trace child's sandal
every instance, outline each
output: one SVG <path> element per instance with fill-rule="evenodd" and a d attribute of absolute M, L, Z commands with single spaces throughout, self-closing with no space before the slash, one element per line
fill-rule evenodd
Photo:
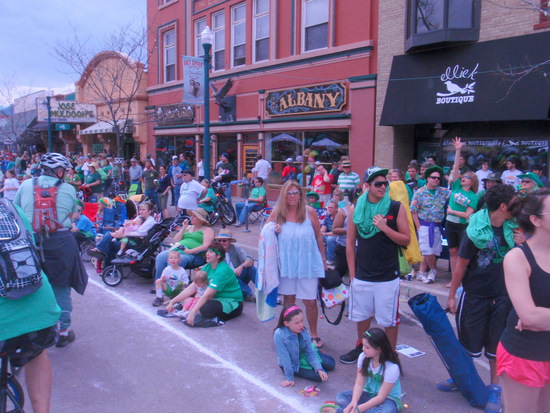
<path fill-rule="evenodd" d="M 331 413 L 335 411 L 339 406 L 335 403 L 329 402 L 330 403 L 325 403 L 325 404 L 321 406 L 319 412 L 322 413 Z M 328 409 L 332 409 L 333 410 L 328 410 Z"/>
<path fill-rule="evenodd" d="M 312 341 L 317 348 L 321 348 L 323 347 L 323 343 L 320 338 L 321 337 L 312 337 Z"/>

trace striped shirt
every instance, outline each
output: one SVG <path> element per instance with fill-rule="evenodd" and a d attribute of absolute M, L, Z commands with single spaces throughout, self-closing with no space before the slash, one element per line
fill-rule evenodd
<path fill-rule="evenodd" d="M 352 190 L 361 183 L 360 178 L 358 174 L 352 171 L 351 172 L 347 174 L 344 172 L 340 173 L 338 177 L 338 184 L 339 188 L 343 191 L 348 190 Z"/>

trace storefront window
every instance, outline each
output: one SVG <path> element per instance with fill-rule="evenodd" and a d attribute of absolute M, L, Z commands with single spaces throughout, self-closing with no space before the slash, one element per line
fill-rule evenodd
<path fill-rule="evenodd" d="M 195 136 L 178 136 L 175 143 L 176 147 L 176 153 L 178 156 L 183 153 L 188 160 L 190 164 L 191 168 L 194 168 L 195 162 Z"/>
<path fill-rule="evenodd" d="M 237 165 L 237 158 L 238 160 L 237 151 L 237 135 L 217 135 L 218 151 L 214 164 L 215 165 L 219 160 L 220 155 L 223 153 L 227 153 L 229 162 L 232 163 L 236 171 L 238 170 Z"/>
<path fill-rule="evenodd" d="M 159 165 L 169 165 L 171 161 L 171 156 L 175 154 L 174 147 L 174 142 L 175 136 L 160 136 L 156 138 L 156 160 Z"/>

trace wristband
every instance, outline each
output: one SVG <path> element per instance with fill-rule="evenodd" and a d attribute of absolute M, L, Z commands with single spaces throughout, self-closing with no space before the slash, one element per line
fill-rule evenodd
<path fill-rule="evenodd" d="M 358 413 L 362 413 L 361 412 L 357 406 L 356 405 L 356 409 Z"/>

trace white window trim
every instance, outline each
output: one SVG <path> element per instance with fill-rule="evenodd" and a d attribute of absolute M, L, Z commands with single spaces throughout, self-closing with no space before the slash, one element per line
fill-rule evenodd
<path fill-rule="evenodd" d="M 199 29 L 200 23 L 204 23 L 205 27 L 206 25 L 206 18 L 202 18 L 195 21 L 194 25 L 195 37 L 195 56 L 198 57 L 204 57 L 204 49 L 202 46 L 202 40 L 201 36 L 202 32 L 203 31 Z"/>
<path fill-rule="evenodd" d="M 241 3 L 234 5 L 231 9 L 231 68 L 237 67 L 241 67 L 246 65 L 246 3 Z M 235 46 L 245 45 L 245 62 L 241 65 L 234 65 L 235 59 Z M 245 41 L 241 44 L 234 44 L 235 36 L 235 26 L 244 24 L 245 28 Z M 234 14 L 234 10 L 240 7 L 244 7 L 245 13 L 245 18 L 236 22 L 233 20 Z"/>
<path fill-rule="evenodd" d="M 162 79 L 162 83 L 166 83 L 171 82 L 177 80 L 177 35 L 175 26 L 162 32 L 162 68 L 163 74 Z M 167 52 L 168 48 L 166 46 L 166 40 L 167 34 L 174 32 L 174 44 L 170 47 L 174 49 L 174 79 L 170 80 L 167 80 Z"/>
<path fill-rule="evenodd" d="M 302 53 L 308 53 L 317 51 L 327 49 L 329 44 L 330 27 L 331 23 L 330 18 L 331 5 L 331 1 L 328 0 L 328 4 L 329 8 L 327 12 L 327 46 L 318 49 L 306 50 L 306 3 L 310 0 L 302 0 L 302 9 L 301 18 L 302 22 L 301 33 L 301 47 Z"/>
<path fill-rule="evenodd" d="M 216 38 L 215 34 L 218 30 L 219 31 L 223 29 L 213 27 L 212 29 L 214 33 L 214 35 L 211 54 L 212 52 L 212 70 L 214 71 L 218 71 L 225 70 L 225 63 L 223 68 L 221 69 L 216 69 L 215 66 L 215 60 L 216 42 Z M 222 10 L 222 11 L 215 13 L 212 14 L 212 26 L 214 26 L 215 18 L 217 16 L 221 14 L 223 14 L 224 18 L 224 23 L 223 27 L 224 33 L 224 43 L 223 48 L 217 51 L 222 51 L 226 52 L 225 45 L 226 35 L 227 35 L 226 31 L 225 14 L 225 10 Z"/>
<path fill-rule="evenodd" d="M 268 7 L 267 11 L 263 13 L 259 14 L 256 13 L 256 2 L 257 1 L 253 0 L 253 13 L 252 43 L 253 43 L 252 47 L 252 51 L 253 63 L 269 61 L 269 53 L 267 59 L 261 60 L 257 60 L 256 55 L 256 42 L 260 40 L 270 39 L 271 31 L 270 11 L 270 7 Z M 258 18 L 268 15 L 268 21 L 270 26 L 269 28 L 269 32 L 267 37 L 259 38 L 255 37 L 257 32 L 256 27 Z"/>

